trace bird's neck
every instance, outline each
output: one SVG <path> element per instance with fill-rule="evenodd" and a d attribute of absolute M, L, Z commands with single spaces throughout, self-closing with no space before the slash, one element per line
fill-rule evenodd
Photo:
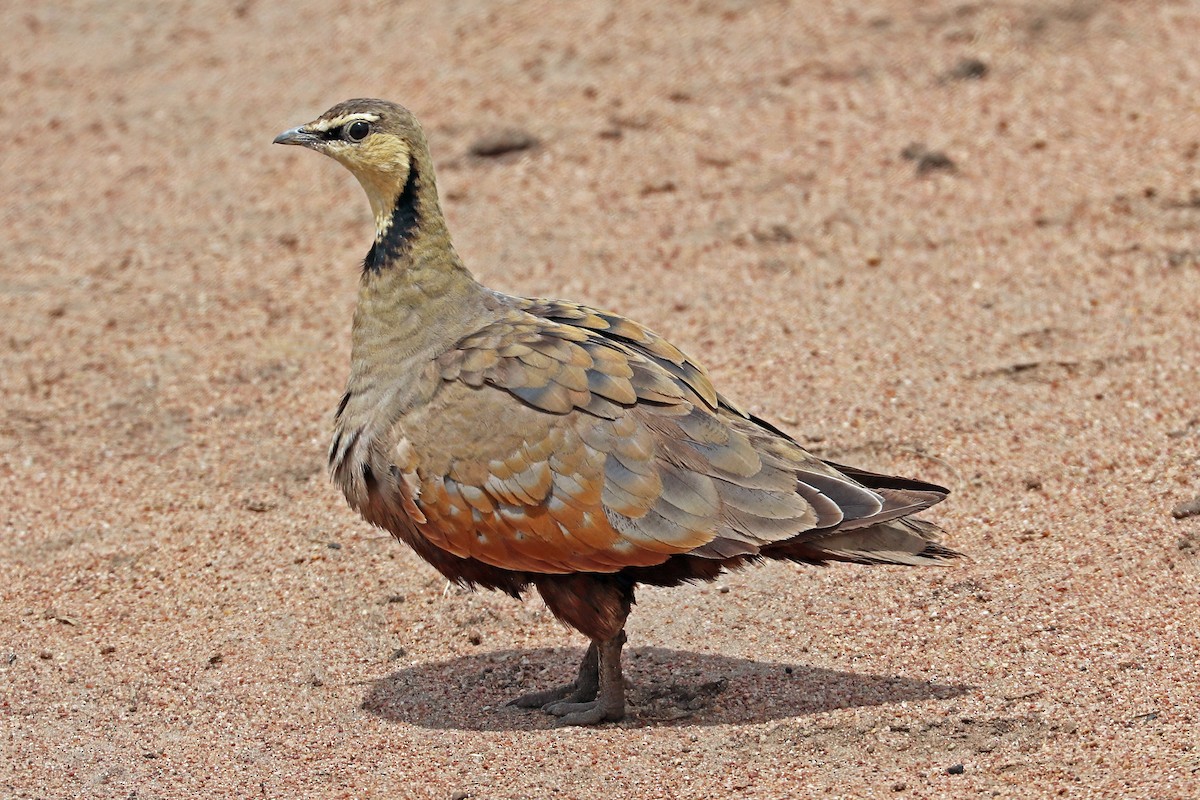
<path fill-rule="evenodd" d="M 472 330 L 477 318 L 484 313 L 487 293 L 464 266 L 454 248 L 438 200 L 432 165 L 428 159 L 414 159 L 403 185 L 388 192 L 368 192 L 376 218 L 376 239 L 364 261 L 354 326 L 353 361 L 358 362 L 373 361 L 379 355 L 393 361 L 424 358 L 445 349 Z"/>
<path fill-rule="evenodd" d="M 446 268 L 464 269 L 453 248 L 440 207 L 431 162 L 415 157 L 409 164 L 404 182 L 399 185 L 388 180 L 394 173 L 388 172 L 358 177 L 368 195 L 375 220 L 376 238 L 363 263 L 364 273 L 381 274 L 386 271 L 406 271 L 433 256 L 442 261 Z"/>

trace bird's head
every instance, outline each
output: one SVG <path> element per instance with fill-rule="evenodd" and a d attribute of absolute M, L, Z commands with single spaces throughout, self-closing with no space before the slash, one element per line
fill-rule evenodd
<path fill-rule="evenodd" d="M 275 144 L 300 145 L 334 158 L 348 169 L 360 182 L 367 194 L 375 217 L 378 236 L 382 238 L 397 221 L 394 217 L 403 210 L 399 206 L 407 191 L 409 205 L 415 204 L 418 179 L 432 192 L 432 174 L 418 177 L 418 162 L 428 162 L 428 151 L 424 135 L 414 115 L 402 106 L 378 99 L 354 99 L 337 104 L 312 122 L 285 131 L 274 139 Z M 405 214 L 416 213 L 413 209 L 404 210 Z"/>

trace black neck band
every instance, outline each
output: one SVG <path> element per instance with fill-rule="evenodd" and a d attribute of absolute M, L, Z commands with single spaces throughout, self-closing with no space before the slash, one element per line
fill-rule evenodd
<path fill-rule="evenodd" d="M 363 267 L 365 271 L 379 272 L 395 259 L 402 255 L 408 247 L 419 222 L 417 195 L 418 172 L 415 163 L 412 163 L 404 186 L 395 201 L 389 225 L 382 236 L 378 237 L 365 258 Z"/>

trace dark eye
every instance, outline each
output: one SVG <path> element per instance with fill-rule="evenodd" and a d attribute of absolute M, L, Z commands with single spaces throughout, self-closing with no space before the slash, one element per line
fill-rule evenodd
<path fill-rule="evenodd" d="M 370 126 L 366 121 L 358 120 L 350 123 L 345 127 L 345 136 L 348 141 L 353 142 L 360 142 L 370 133 Z"/>

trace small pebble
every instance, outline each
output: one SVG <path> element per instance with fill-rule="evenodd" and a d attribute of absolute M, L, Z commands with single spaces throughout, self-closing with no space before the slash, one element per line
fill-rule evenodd
<path fill-rule="evenodd" d="M 981 79 L 987 75 L 989 69 L 986 63 L 977 58 L 963 58 L 953 67 L 945 73 L 944 77 L 953 80 L 976 80 Z"/>
<path fill-rule="evenodd" d="M 1189 501 L 1176 505 L 1171 512 L 1172 516 L 1177 519 L 1182 519 L 1194 516 L 1200 515 L 1200 496 Z"/>
<path fill-rule="evenodd" d="M 525 131 L 513 128 L 496 131 L 480 137 L 468 148 L 471 154 L 480 157 L 496 157 L 533 148 L 539 143 L 537 138 Z"/>
<path fill-rule="evenodd" d="M 647 182 L 643 184 L 640 190 L 640 195 L 645 196 L 654 194 L 674 192 L 677 188 L 675 183 L 672 180 L 666 179 L 664 180 Z"/>
<path fill-rule="evenodd" d="M 946 769 L 946 773 L 950 775 L 962 775 L 965 771 L 965 766 L 961 763 L 950 766 Z"/>
<path fill-rule="evenodd" d="M 936 170 L 953 171 L 957 168 L 952 159 L 944 153 L 940 151 L 928 151 L 922 155 L 917 160 L 916 171 L 919 176 Z"/>
<path fill-rule="evenodd" d="M 916 171 L 919 176 L 932 171 L 939 170 L 954 171 L 956 167 L 955 163 L 943 151 L 930 150 L 923 142 L 912 142 L 902 150 L 900 154 L 902 158 L 916 162 Z"/>

